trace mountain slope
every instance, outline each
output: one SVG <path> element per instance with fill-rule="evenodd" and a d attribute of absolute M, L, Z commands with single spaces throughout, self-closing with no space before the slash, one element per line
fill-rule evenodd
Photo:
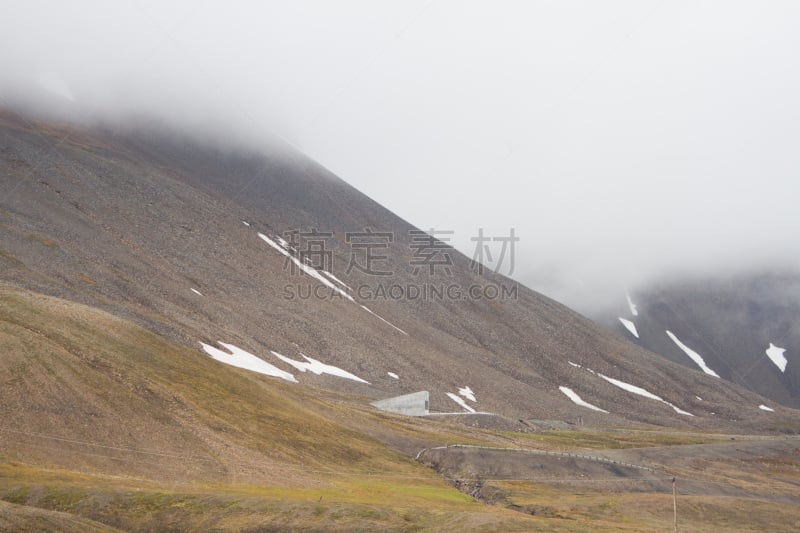
<path fill-rule="evenodd" d="M 449 248 L 452 274 L 414 272 L 413 228 L 320 167 L 290 150 L 274 150 L 266 156 L 226 152 L 153 131 L 93 132 L 28 121 L 5 112 L 0 127 L 4 197 L 0 203 L 2 278 L 14 285 L 98 307 L 201 352 L 201 342 L 220 349 L 220 341 L 247 351 L 306 384 L 378 398 L 429 389 L 433 411 L 462 411 L 447 394 L 469 386 L 477 397 L 470 407 L 514 418 L 583 420 L 609 424 L 636 422 L 678 426 L 724 427 L 733 424 L 759 427 L 769 423 L 759 396 L 672 363 L 640 349 L 563 306 L 499 276 L 471 271 L 468 259 Z M 291 254 L 276 244 L 285 231 L 314 229 L 334 233 L 325 243 L 332 255 L 334 275 L 354 290 L 346 289 L 317 270 L 291 273 Z M 346 272 L 351 250 L 344 233 L 366 229 L 391 232 L 394 239 L 381 266 L 390 276 L 371 276 L 357 270 Z M 381 287 L 424 286 L 507 289 L 516 298 L 370 298 Z M 270 352 L 301 362 L 305 355 L 362 378 L 367 384 L 326 374 L 301 372 Z M 577 406 L 560 389 L 563 385 L 609 414 Z M 287 292 L 321 288 L 322 298 L 287 298 Z M 645 400 L 631 390 L 649 394 Z"/>
<path fill-rule="evenodd" d="M 746 507 L 748 523 L 772 529 L 796 520 L 796 438 L 762 433 L 799 431 L 796 410 L 757 408 L 767 400 L 742 388 L 666 360 L 631 343 L 561 305 L 497 275 L 473 271 L 465 257 L 445 247 L 452 260 L 451 272 L 413 272 L 420 254 L 414 228 L 301 155 L 280 148 L 258 155 L 222 150 L 152 128 L 126 131 L 83 130 L 2 113 L 0 117 L 0 404 L 0 529 L 59 530 L 192 530 L 585 531 L 662 531 L 671 525 L 671 502 L 662 489 L 675 474 L 691 481 L 683 500 L 687 527 L 712 529 L 723 515 L 735 531 Z M 347 269 L 351 248 L 346 231 L 390 231 L 394 241 L 377 251 L 385 277 Z M 378 411 L 370 400 L 427 389 L 437 416 L 411 417 Z M 382 289 L 432 286 L 507 290 L 507 298 L 462 298 L 455 294 L 424 298 L 379 297 Z M 621 468 L 602 449 L 655 447 L 644 465 Z M 330 271 L 307 264 L 301 252 L 322 242 L 331 253 Z M 314 228 L 333 235 L 285 243 L 289 230 Z M 475 464 L 457 460 L 465 446 L 474 446 Z M 591 495 L 573 483 L 591 483 Z"/>
<path fill-rule="evenodd" d="M 754 272 L 725 279 L 697 279 L 659 284 L 636 292 L 633 297 L 639 315 L 634 317 L 623 300 L 616 310 L 597 319 L 634 342 L 673 361 L 693 369 L 701 367 L 691 359 L 698 357 L 714 373 L 783 405 L 800 408 L 800 329 L 796 326 L 800 320 L 800 277 L 790 272 Z M 634 322 L 640 338 L 633 337 L 618 320 L 618 316 Z M 687 348 L 698 355 L 687 356 Z"/>

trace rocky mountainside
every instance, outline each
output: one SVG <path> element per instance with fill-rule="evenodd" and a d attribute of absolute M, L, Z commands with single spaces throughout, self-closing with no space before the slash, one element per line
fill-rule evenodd
<path fill-rule="evenodd" d="M 800 408 L 800 279 L 800 275 L 789 272 L 762 272 L 739 275 L 725 279 L 700 279 L 662 283 L 630 295 L 630 306 L 623 295 L 616 309 L 596 318 L 600 322 L 639 345 L 689 368 L 706 370 L 784 405 Z M 636 336 L 632 331 L 625 321 L 635 324 Z"/>
<path fill-rule="evenodd" d="M 283 147 L 257 154 L 225 150 L 153 127 L 126 130 L 83 129 L 0 113 L 0 404 L 0 531 L 365 531 L 585 531 L 662 531 L 673 527 L 671 480 L 680 475 L 682 528 L 779 531 L 797 522 L 797 454 L 798 412 L 730 382 L 654 354 L 548 298 L 475 265 L 440 240 L 433 240 L 300 154 Z M 431 416 L 409 416 L 377 410 L 371 401 L 429 390 Z"/>
<path fill-rule="evenodd" d="M 299 385 L 357 394 L 367 401 L 422 390 L 430 391 L 430 410 L 444 412 L 486 411 L 512 419 L 560 419 L 612 424 L 642 423 L 697 427 L 764 427 L 790 412 L 739 386 L 657 356 L 551 300 L 492 272 L 481 272 L 463 255 L 422 233 L 301 154 L 282 146 L 258 154 L 224 150 L 152 129 L 92 131 L 28 120 L 6 111 L 0 117 L 0 176 L 4 193 L 0 199 L 0 278 L 8 285 L 101 309 L 205 355 L 250 368 Z M 233 372 L 231 366 L 219 363 L 219 373 Z"/>

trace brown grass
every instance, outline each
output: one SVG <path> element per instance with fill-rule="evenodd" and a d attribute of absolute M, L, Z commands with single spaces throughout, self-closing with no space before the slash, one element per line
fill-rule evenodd
<path fill-rule="evenodd" d="M 248 530 L 533 531 L 664 531 L 670 528 L 669 498 L 662 494 L 636 494 L 532 483 L 490 482 L 486 488 L 497 491 L 499 506 L 484 505 L 450 487 L 439 475 L 408 458 L 419 447 L 452 442 L 548 449 L 643 447 L 718 441 L 722 436 L 651 432 L 565 431 L 530 435 L 486 430 L 378 412 L 366 406 L 365 399 L 282 382 L 217 363 L 196 350 L 187 349 L 98 310 L 0 285 L 0 381 L 3 385 L 0 406 L 5 416 L 0 427 L 0 501 L 4 501 L 0 528 L 77 531 L 114 527 L 126 530 Z M 798 522 L 798 506 L 750 499 L 696 496 L 681 498 L 681 508 L 686 530 L 791 530 Z M 796 462 L 773 455 L 751 465 L 746 483 L 764 490 L 771 476 L 796 474 Z M 711 465 L 722 479 L 733 479 L 737 464 Z M 783 490 L 791 490 L 792 481 L 784 481 Z"/>
<path fill-rule="evenodd" d="M 659 494 L 647 493 L 611 493 L 607 490 L 597 490 L 590 488 L 539 485 L 528 482 L 495 482 L 494 486 L 506 495 L 505 504 L 518 507 L 525 511 L 575 524 L 574 531 L 585 531 L 585 524 L 591 523 L 594 531 L 651 531 L 655 532 L 672 531 L 673 518 L 672 495 L 668 493 Z M 796 531 L 800 525 L 800 510 L 797 506 L 746 498 L 711 496 L 678 496 L 678 518 L 680 531 L 705 532 L 732 531 Z"/>

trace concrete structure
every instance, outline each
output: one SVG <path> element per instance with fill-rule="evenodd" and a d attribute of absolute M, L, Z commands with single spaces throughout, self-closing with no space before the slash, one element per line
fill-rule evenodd
<path fill-rule="evenodd" d="M 429 413 L 429 391 L 421 391 L 414 393 L 408 394 L 390 398 L 373 402 L 370 404 L 381 410 L 403 414 L 410 416 L 427 416 Z"/>

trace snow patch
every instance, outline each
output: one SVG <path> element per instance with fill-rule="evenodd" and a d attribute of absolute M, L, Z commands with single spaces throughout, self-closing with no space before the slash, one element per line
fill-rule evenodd
<path fill-rule="evenodd" d="M 320 271 L 328 277 L 342 286 L 352 291 L 352 288 L 348 285 L 342 281 L 332 273 L 325 270 Z"/>
<path fill-rule="evenodd" d="M 336 293 L 342 296 L 352 302 L 356 302 L 349 294 L 340 288 L 333 282 L 325 276 L 322 275 L 316 268 L 301 261 L 289 251 L 288 243 L 279 237 L 275 237 L 282 243 L 280 244 L 262 233 L 258 233 L 258 236 L 277 251 L 288 258 L 302 271 L 308 275 L 319 281 Z"/>
<path fill-rule="evenodd" d="M 661 402 L 669 406 L 679 414 L 690 416 L 694 416 L 694 415 L 677 407 L 677 406 L 650 392 L 645 389 L 607 376 L 601 373 L 597 373 L 598 376 L 619 388 L 638 395 Z"/>
<path fill-rule="evenodd" d="M 775 346 L 772 342 L 768 348 L 767 348 L 765 353 L 770 359 L 781 371 L 785 373 L 786 367 L 788 362 L 784 354 L 786 349 Z"/>
<path fill-rule="evenodd" d="M 471 413 L 475 413 L 475 409 L 471 407 L 459 396 L 453 393 L 447 392 L 447 396 L 462 407 L 466 411 Z"/>
<path fill-rule="evenodd" d="M 638 311 L 637 307 L 633 302 L 631 298 L 629 293 L 626 291 L 626 298 L 630 311 L 633 316 L 638 316 Z"/>
<path fill-rule="evenodd" d="M 459 394 L 465 398 L 473 402 L 476 402 L 476 399 L 474 393 L 469 386 L 465 386 L 465 387 L 459 389 Z"/>
<path fill-rule="evenodd" d="M 635 325 L 632 321 L 625 319 L 621 317 L 617 317 L 623 325 L 634 337 L 639 338 L 639 334 Z"/>
<path fill-rule="evenodd" d="M 304 354 L 299 354 L 307 361 L 297 361 L 271 350 L 272 354 L 302 372 L 309 371 L 317 375 L 327 374 L 368 384 L 369 382 L 353 374 L 335 366 L 323 363 Z"/>
<path fill-rule="evenodd" d="M 324 270 L 318 270 L 311 265 L 299 260 L 292 252 L 289 243 L 279 236 L 275 236 L 275 240 L 262 233 L 258 233 L 259 237 L 274 249 L 291 260 L 299 269 L 320 282 L 336 293 L 353 303 L 357 303 L 351 295 L 336 284 L 339 284 L 349 289 L 351 288 L 345 284 L 331 273 Z M 360 307 L 404 335 L 408 335 L 408 333 L 378 315 L 365 306 L 360 304 Z"/>
<path fill-rule="evenodd" d="M 696 395 L 697 396 L 695 396 L 697 400 L 702 401 L 702 398 Z"/>
<path fill-rule="evenodd" d="M 387 372 L 388 376 L 394 379 L 399 380 L 399 376 L 396 373 L 392 372 Z"/>
<path fill-rule="evenodd" d="M 378 315 L 365 306 L 361 305 L 362 309 L 363 309 L 385 323 L 401 333 L 405 335 L 408 335 L 408 333 Z"/>
<path fill-rule="evenodd" d="M 582 368 L 582 366 L 571 361 L 568 361 L 569 364 L 574 367 L 578 368 Z"/>
<path fill-rule="evenodd" d="M 770 412 L 774 412 L 774 409 L 771 408 L 763 404 L 761 404 L 760 406 L 759 404 L 759 409 Z"/>
<path fill-rule="evenodd" d="M 608 413 L 608 411 L 591 404 L 585 401 L 576 393 L 571 389 L 565 386 L 560 386 L 558 389 L 577 405 L 591 409 L 599 412 Z"/>
<path fill-rule="evenodd" d="M 241 222 L 246 226 L 249 227 L 250 225 L 251 224 L 246 221 L 242 220 Z"/>
<path fill-rule="evenodd" d="M 229 353 L 201 342 L 200 343 L 204 351 L 214 359 L 229 365 L 293 382 L 297 382 L 296 378 L 291 374 L 280 369 L 266 362 L 254 355 L 233 345 L 219 342 Z"/>
<path fill-rule="evenodd" d="M 677 346 L 698 365 L 703 372 L 717 378 L 721 377 L 716 372 L 709 368 L 702 357 L 696 352 L 684 344 L 670 331 L 666 329 L 666 333 Z"/>
<path fill-rule="evenodd" d="M 189 289 L 194 293 L 200 296 L 204 296 L 203 295 L 201 292 L 194 288 Z"/>
<path fill-rule="evenodd" d="M 288 249 L 284 244 L 286 241 L 276 236 L 276 239 L 280 240 L 282 244 L 279 244 L 274 240 L 267 236 L 259 232 L 258 236 L 268 244 L 283 255 L 290 255 Z"/>

